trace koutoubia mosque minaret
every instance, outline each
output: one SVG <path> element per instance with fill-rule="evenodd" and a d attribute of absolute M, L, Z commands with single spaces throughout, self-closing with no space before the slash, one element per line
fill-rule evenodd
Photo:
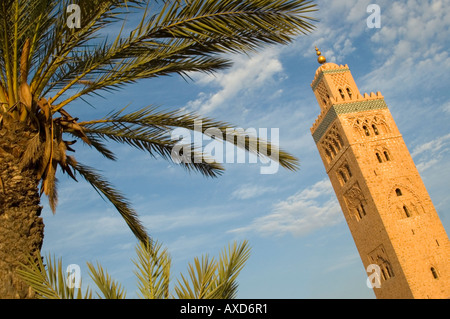
<path fill-rule="evenodd" d="M 410 154 L 381 93 L 360 93 L 347 65 L 339 65 L 327 62 L 316 47 L 319 65 L 311 86 L 320 107 L 320 114 L 311 128 L 311 132 L 361 258 L 377 298 L 402 298 L 436 299 L 450 298 L 450 241 Z"/>

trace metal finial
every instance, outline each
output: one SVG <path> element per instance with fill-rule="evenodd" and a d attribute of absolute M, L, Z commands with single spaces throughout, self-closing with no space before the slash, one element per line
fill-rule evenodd
<path fill-rule="evenodd" d="M 316 46 L 315 50 L 316 48 L 316 53 L 318 57 L 318 60 L 319 64 L 323 64 L 326 63 L 326 59 L 325 57 L 320 54 L 322 54 Z"/>

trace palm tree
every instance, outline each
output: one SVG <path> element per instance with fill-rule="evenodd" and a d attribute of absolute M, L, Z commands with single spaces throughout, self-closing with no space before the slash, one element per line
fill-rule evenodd
<path fill-rule="evenodd" d="M 237 279 L 250 255 L 250 250 L 247 240 L 238 245 L 236 241 L 222 252 L 218 260 L 211 258 L 207 255 L 194 259 L 194 264 L 188 264 L 188 271 L 189 277 L 182 276 L 177 281 L 173 294 L 170 293 L 169 286 L 171 278 L 171 258 L 167 251 L 161 244 L 156 242 L 150 243 L 139 242 L 136 246 L 137 260 L 133 260 L 136 267 L 135 273 L 139 290 L 138 297 L 145 299 L 234 299 L 237 295 Z M 31 286 L 38 298 L 47 299 L 90 299 L 94 298 L 92 290 L 88 287 L 83 291 L 80 278 L 75 278 L 64 271 L 61 258 L 57 261 L 49 255 L 46 260 L 46 267 L 41 260 L 37 265 L 33 262 L 17 271 L 20 277 Z M 90 276 L 98 289 L 96 293 L 98 298 L 111 299 L 126 299 L 125 289 L 107 273 L 98 262 L 96 266 L 88 262 L 87 264 Z"/>
<path fill-rule="evenodd" d="M 196 121 L 202 121 L 201 133 L 208 134 L 208 128 L 218 129 L 223 133 L 222 140 L 231 142 L 253 153 L 278 160 L 281 166 L 291 170 L 297 169 L 298 159 L 266 142 L 249 136 L 243 136 L 245 143 L 239 143 L 239 133 L 228 133 L 233 126 L 194 114 L 177 111 L 165 112 L 150 106 L 129 113 L 125 107 L 100 119 L 78 119 L 69 113 L 71 107 L 76 107 L 75 102 L 102 92 L 115 91 L 138 80 L 174 74 L 188 77 L 191 72 L 214 72 L 231 66 L 227 53 L 251 52 L 269 44 L 287 44 L 299 34 L 311 32 L 313 19 L 305 15 L 316 9 L 312 1 L 296 0 L 243 0 L 239 1 L 187 0 L 77 0 L 1 0 L 0 5 L 0 271 L 0 298 L 24 298 L 32 296 L 32 292 L 14 272 L 19 264 L 25 262 L 30 253 L 39 261 L 44 225 L 41 216 L 40 198 L 43 194 L 47 195 L 51 210 L 55 212 L 57 204 L 57 184 L 56 173 L 59 168 L 75 180 L 81 175 L 94 189 L 112 203 L 139 240 L 145 243 L 150 238 L 127 199 L 94 169 L 79 162 L 73 155 L 72 143 L 80 142 L 99 152 L 107 159 L 113 160 L 117 157 L 107 146 L 108 141 L 125 144 L 171 161 L 177 142 L 170 139 L 171 130 L 178 127 L 194 130 Z M 180 155 L 187 159 L 179 164 L 189 170 L 197 171 L 206 176 L 215 177 L 222 173 L 223 167 L 197 151 Z M 133 9 L 141 18 L 128 34 L 124 35 L 125 19 Z M 117 37 L 109 42 L 103 31 L 123 21 L 123 26 Z M 75 1 L 79 10 L 75 25 L 68 22 L 78 10 L 67 11 Z"/>

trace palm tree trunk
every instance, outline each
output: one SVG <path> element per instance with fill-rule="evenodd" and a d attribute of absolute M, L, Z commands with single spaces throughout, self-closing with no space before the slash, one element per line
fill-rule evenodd
<path fill-rule="evenodd" d="M 21 123 L 9 123 L 8 128 L 4 122 L 0 130 L 0 298 L 4 299 L 21 298 L 33 298 L 35 293 L 20 279 L 15 270 L 23 263 L 27 263 L 31 255 L 35 258 L 41 258 L 40 251 L 42 246 L 44 225 L 41 217 L 39 217 L 41 209 L 36 174 L 32 168 L 21 170 L 19 163 L 30 135 Z"/>

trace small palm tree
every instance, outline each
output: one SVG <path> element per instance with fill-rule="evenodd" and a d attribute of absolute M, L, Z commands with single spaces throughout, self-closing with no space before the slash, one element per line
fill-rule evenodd
<path fill-rule="evenodd" d="M 140 242 L 136 245 L 137 260 L 133 261 L 136 267 L 135 273 L 139 289 L 138 296 L 144 299 L 234 299 L 237 295 L 237 278 L 249 257 L 250 253 L 249 242 L 245 241 L 239 245 L 235 242 L 221 253 L 219 260 L 211 259 L 206 255 L 201 258 L 194 258 L 194 264 L 189 264 L 188 269 L 189 278 L 182 275 L 174 289 L 174 294 L 170 293 L 169 287 L 171 276 L 171 259 L 167 251 L 161 244 L 156 242 L 152 244 Z M 49 255 L 46 261 L 46 267 L 41 260 L 38 264 L 32 262 L 18 270 L 19 275 L 33 290 L 38 298 L 49 299 L 94 299 L 92 290 L 88 287 L 83 291 L 81 284 L 75 285 L 74 278 L 63 270 L 61 258 L 57 261 Z M 90 276 L 98 289 L 97 298 L 114 299 L 126 299 L 126 292 L 122 286 L 109 275 L 99 263 L 95 266 L 91 263 L 87 263 Z"/>
<path fill-rule="evenodd" d="M 76 102 L 105 91 L 114 91 L 139 80 L 174 74 L 188 77 L 191 72 L 214 72 L 231 66 L 224 53 L 249 52 L 268 44 L 287 44 L 298 35 L 312 30 L 312 18 L 305 16 L 316 8 L 309 0 L 242 0 L 238 1 L 190 0 L 77 0 L 1 0 L 0 5 L 0 252 L 0 298 L 29 298 L 29 288 L 15 275 L 15 269 L 32 253 L 38 263 L 43 239 L 43 227 L 40 202 L 41 194 L 47 195 L 51 210 L 55 212 L 58 198 L 56 173 L 58 169 L 75 180 L 79 176 L 87 181 L 99 193 L 111 202 L 140 241 L 147 242 L 150 238 L 129 203 L 113 186 L 94 169 L 76 160 L 71 145 L 80 142 L 99 152 L 107 159 L 113 160 L 117 157 L 107 146 L 106 142 L 111 141 L 125 144 L 171 161 L 178 142 L 170 138 L 171 129 L 179 127 L 195 131 L 197 120 L 202 122 L 201 133 L 206 134 L 211 127 L 223 132 L 222 138 L 258 155 L 271 157 L 287 169 L 296 170 L 298 163 L 296 158 L 274 147 L 268 142 L 245 136 L 243 145 L 228 129 L 233 127 L 226 123 L 179 111 L 165 112 L 150 106 L 129 113 L 126 108 L 99 119 L 78 119 L 68 112 L 76 106 Z M 194 151 L 183 156 L 188 158 L 179 165 L 212 177 L 220 175 L 224 168 L 203 154 Z M 141 19 L 128 35 L 123 35 L 125 24 L 114 41 L 103 40 L 102 32 L 126 18 L 132 9 L 141 15 Z M 78 3 L 80 23 L 69 27 L 67 9 L 72 2 Z"/>

